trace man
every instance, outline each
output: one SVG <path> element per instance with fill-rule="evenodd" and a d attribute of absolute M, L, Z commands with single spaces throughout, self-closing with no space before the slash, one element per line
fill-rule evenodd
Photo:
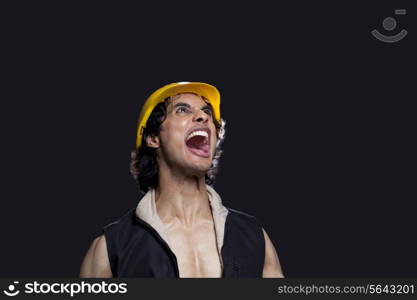
<path fill-rule="evenodd" d="M 221 198 L 212 187 L 221 152 L 220 146 L 224 138 L 224 121 L 220 116 L 220 94 L 214 86 L 208 84 L 195 82 L 181 82 L 167 85 L 154 92 L 147 100 L 140 112 L 136 149 L 132 154 L 131 170 L 141 189 L 145 194 L 136 208 L 130 211 L 118 221 L 105 226 L 88 250 L 81 267 L 80 276 L 85 277 L 247 277 L 283 277 L 279 260 L 274 247 L 267 234 L 255 217 L 239 211 L 223 206 Z"/>

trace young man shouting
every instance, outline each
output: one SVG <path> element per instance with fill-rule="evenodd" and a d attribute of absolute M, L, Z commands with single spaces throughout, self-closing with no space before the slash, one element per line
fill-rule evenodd
<path fill-rule="evenodd" d="M 181 82 L 167 85 L 157 90 L 147 99 L 140 113 L 136 149 L 132 154 L 131 171 L 144 195 L 137 207 L 131 210 L 119 220 L 104 227 L 100 234 L 92 243 L 83 261 L 80 273 L 80 277 L 155 277 L 159 278 L 178 277 L 283 277 L 279 260 L 275 249 L 267 234 L 255 217 L 224 206 L 220 197 L 212 186 L 217 169 L 221 151 L 220 146 L 224 139 L 225 123 L 220 114 L 220 94 L 214 86 L 197 82 Z"/>

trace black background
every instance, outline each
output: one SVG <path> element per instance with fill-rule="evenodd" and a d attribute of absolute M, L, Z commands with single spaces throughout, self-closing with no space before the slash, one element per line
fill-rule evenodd
<path fill-rule="evenodd" d="M 207 2 L 137 4 L 72 2 L 19 4 L 1 9 L 2 34 L 1 173 L 2 178 L 0 220 L 1 235 L 0 276 L 76 277 L 83 257 L 98 229 L 116 219 L 138 204 L 141 195 L 129 173 L 130 150 L 134 148 L 137 120 L 140 108 L 147 96 L 162 85 L 179 81 L 203 81 L 217 86 L 222 95 L 222 115 L 228 124 L 220 172 L 215 187 L 222 197 L 224 205 L 255 215 L 262 223 L 276 246 L 286 277 L 397 276 L 417 276 L 415 235 L 416 167 L 415 154 L 416 102 L 416 11 L 411 8 L 412 1 L 275 1 L 274 5 L 260 2 L 238 3 L 228 6 Z M 403 28 L 410 32 L 400 43 L 386 44 L 376 40 L 370 33 L 373 28 L 389 35 L 382 27 L 382 20 L 389 16 L 397 18 L 398 26 L 394 33 Z M 407 8 L 407 16 L 394 16 L 396 8 Z"/>

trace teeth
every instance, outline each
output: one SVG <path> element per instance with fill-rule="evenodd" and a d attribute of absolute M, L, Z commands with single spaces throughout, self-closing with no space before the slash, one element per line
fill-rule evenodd
<path fill-rule="evenodd" d="M 191 133 L 190 134 L 187 138 L 187 141 L 191 138 L 198 135 L 199 136 L 203 136 L 207 138 L 208 138 L 208 133 L 206 131 L 198 130 L 196 131 L 194 131 Z"/>

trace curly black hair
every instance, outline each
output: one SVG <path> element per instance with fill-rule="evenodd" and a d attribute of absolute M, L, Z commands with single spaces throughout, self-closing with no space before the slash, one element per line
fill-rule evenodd
<path fill-rule="evenodd" d="M 157 188 L 159 181 L 159 174 L 158 165 L 156 157 L 156 149 L 148 146 L 147 147 L 146 138 L 151 135 L 158 135 L 160 131 L 161 126 L 167 115 L 167 109 L 168 105 L 174 96 L 167 98 L 156 106 L 152 112 L 146 124 L 142 138 L 141 147 L 132 151 L 131 152 L 130 172 L 138 184 L 141 191 L 145 193 L 151 188 Z M 217 132 L 217 143 L 215 152 L 210 169 L 205 173 L 205 182 L 209 185 L 213 185 L 219 168 L 219 160 L 222 153 L 221 146 L 225 138 L 225 121 L 221 118 L 220 124 L 214 117 L 213 119 Z M 204 101 L 209 102 L 203 97 L 202 97 Z M 207 104 L 211 107 L 210 103 Z"/>

